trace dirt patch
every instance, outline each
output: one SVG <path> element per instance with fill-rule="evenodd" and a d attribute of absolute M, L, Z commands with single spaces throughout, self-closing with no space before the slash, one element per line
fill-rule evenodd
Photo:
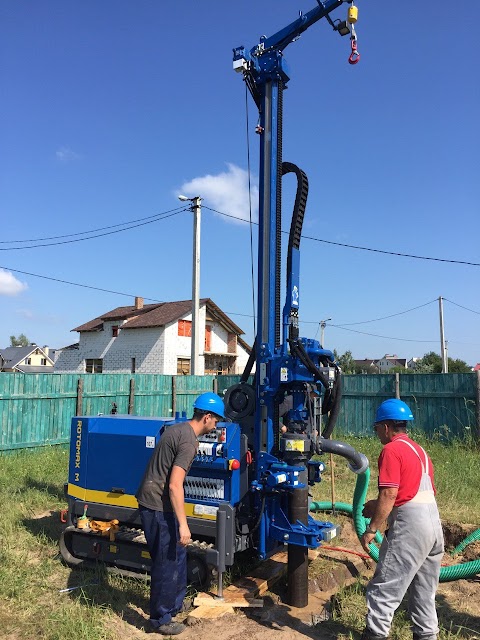
<path fill-rule="evenodd" d="M 442 525 L 444 534 L 445 548 L 448 550 L 452 549 L 459 545 L 465 538 L 478 528 L 478 525 L 467 524 L 463 523 L 455 523 L 446 521 L 442 521 Z"/>
<path fill-rule="evenodd" d="M 234 614 L 228 614 L 218 619 L 204 620 L 186 628 L 180 637 L 184 640 L 208 640 L 217 637 L 227 640 L 278 640 L 280 633 L 283 640 L 326 640 L 343 637 L 357 637 L 354 628 L 328 622 L 331 617 L 332 599 L 340 587 L 359 581 L 364 586 L 373 573 L 375 562 L 361 557 L 364 553 L 350 519 L 344 518 L 340 536 L 321 550 L 317 560 L 311 563 L 309 569 L 309 600 L 307 608 L 297 609 L 286 604 L 286 580 L 280 580 L 264 597 L 264 607 L 260 609 L 236 609 Z M 480 578 L 440 584 L 437 595 L 438 610 L 442 626 L 461 638 L 480 640 Z M 119 610 L 112 606 L 112 616 L 108 623 L 111 627 L 117 640 L 141 639 L 146 637 L 148 600 L 143 597 L 130 600 L 128 606 Z M 60 526 L 57 513 L 47 512 L 25 522 L 33 532 L 41 532 L 52 537 L 56 536 Z M 478 527 L 472 525 L 445 523 L 446 540 L 449 548 L 454 548 Z M 444 564 L 455 564 L 463 561 L 480 559 L 480 542 L 475 542 L 466 548 L 463 555 L 454 559 L 445 553 Z M 14 635 L 8 640 L 16 640 Z"/>

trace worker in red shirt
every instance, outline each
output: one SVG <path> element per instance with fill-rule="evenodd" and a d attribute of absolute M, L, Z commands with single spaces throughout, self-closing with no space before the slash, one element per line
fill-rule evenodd
<path fill-rule="evenodd" d="M 413 421 L 414 417 L 408 405 L 397 399 L 388 399 L 381 404 L 376 413 L 374 428 L 383 446 L 378 462 L 379 476 L 378 482 L 379 492 L 378 499 L 366 502 L 363 515 L 372 519 L 361 539 L 362 544 L 366 551 L 378 531 L 387 520 L 387 527 L 381 547 L 376 571 L 366 590 L 367 609 L 366 626 L 361 640 L 387 640 L 394 613 L 402 601 L 405 593 L 409 591 L 408 606 L 414 640 L 435 640 L 439 631 L 435 603 L 435 599 L 444 547 L 443 533 L 435 497 L 434 474 L 432 462 L 424 449 L 406 434 L 407 423 Z"/>

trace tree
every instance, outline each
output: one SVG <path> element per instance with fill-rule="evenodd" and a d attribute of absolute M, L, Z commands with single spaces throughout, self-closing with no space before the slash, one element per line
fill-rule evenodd
<path fill-rule="evenodd" d="M 418 373 L 442 373 L 442 360 L 441 356 L 432 351 L 426 354 L 416 363 L 415 370 Z M 451 373 L 466 373 L 471 371 L 471 369 L 464 360 L 448 358 L 448 371 Z"/>
<path fill-rule="evenodd" d="M 448 369 L 449 373 L 466 373 L 471 372 L 472 368 L 468 366 L 466 362 L 460 359 L 454 359 L 448 358 Z"/>
<path fill-rule="evenodd" d="M 410 369 L 404 367 L 400 365 L 401 366 L 396 366 L 390 369 L 389 368 L 389 373 L 411 374 L 415 372 L 414 371 Z"/>
<path fill-rule="evenodd" d="M 346 351 L 343 355 L 339 355 L 334 349 L 334 356 L 343 373 L 346 374 L 356 373 L 356 366 L 351 351 Z"/>
<path fill-rule="evenodd" d="M 11 336 L 10 337 L 10 342 L 12 347 L 24 347 L 29 345 L 30 343 L 29 339 L 22 333 L 17 337 L 13 335 Z"/>

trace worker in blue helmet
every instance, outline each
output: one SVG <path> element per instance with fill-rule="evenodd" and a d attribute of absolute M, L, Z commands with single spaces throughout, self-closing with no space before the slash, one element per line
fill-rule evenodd
<path fill-rule="evenodd" d="M 198 449 L 198 437 L 215 430 L 217 424 L 225 418 L 223 400 L 216 394 L 208 392 L 201 395 L 194 402 L 193 416 L 190 420 L 174 424 L 165 429 L 155 448 L 148 464 L 141 484 L 136 494 L 142 523 L 151 558 L 150 625 L 149 631 L 169 636 L 178 634 L 185 630 L 185 625 L 174 620 L 175 615 L 182 610 L 187 584 L 187 564 L 186 547 L 192 540 L 186 517 L 184 502 L 184 482 Z"/>
<path fill-rule="evenodd" d="M 408 605 L 414 640 L 435 640 L 439 631 L 435 603 L 435 594 L 438 584 L 444 545 L 443 533 L 435 497 L 434 474 L 432 462 L 424 449 L 407 435 L 407 426 L 415 417 L 406 403 L 398 399 L 390 399 L 381 403 L 377 410 L 373 427 L 383 446 L 378 462 L 378 499 L 366 502 L 363 512 L 364 516 L 372 519 L 361 540 L 363 546 L 368 552 L 368 546 L 374 539 L 377 531 L 387 525 L 375 573 L 366 590 L 367 609 L 366 626 L 361 640 L 387 640 L 394 614 L 408 590 L 409 594 Z"/>

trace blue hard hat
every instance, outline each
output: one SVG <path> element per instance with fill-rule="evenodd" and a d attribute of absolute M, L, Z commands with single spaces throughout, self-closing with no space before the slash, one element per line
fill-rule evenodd
<path fill-rule="evenodd" d="M 207 392 L 200 395 L 196 400 L 193 405 L 194 409 L 196 409 L 213 413 L 221 417 L 221 418 L 225 418 L 224 409 L 224 403 L 222 399 L 216 394 L 211 392 Z"/>
<path fill-rule="evenodd" d="M 406 421 L 413 421 L 414 417 L 412 411 L 406 403 L 398 399 L 388 399 L 380 404 L 376 412 L 375 419 L 375 423 L 381 422 L 385 420 Z"/>

